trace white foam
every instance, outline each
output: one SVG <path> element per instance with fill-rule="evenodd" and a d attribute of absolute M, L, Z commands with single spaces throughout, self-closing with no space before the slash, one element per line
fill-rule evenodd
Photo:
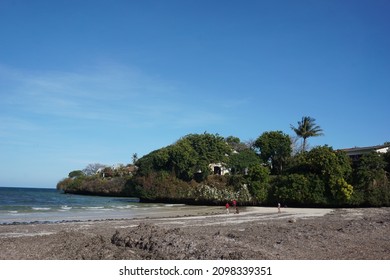
<path fill-rule="evenodd" d="M 42 211 L 46 211 L 52 209 L 48 207 L 32 207 L 33 210 Z"/>
<path fill-rule="evenodd" d="M 91 207 L 93 206 L 89 207 L 82 207 L 83 209 L 90 210 L 102 210 L 105 208 L 102 206 Z"/>
<path fill-rule="evenodd" d="M 114 208 L 119 209 L 128 209 L 135 208 L 135 206 L 133 205 L 127 205 L 123 206 L 113 206 Z"/>

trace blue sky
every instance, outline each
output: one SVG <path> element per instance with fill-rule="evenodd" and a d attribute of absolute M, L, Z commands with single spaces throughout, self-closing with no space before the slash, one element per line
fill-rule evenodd
<path fill-rule="evenodd" d="M 149 1 L 69 0 L 0 0 L 0 186 L 53 187 L 72 170 L 83 169 L 88 163 L 130 163 L 132 154 L 144 155 L 154 150 L 171 144 L 188 133 L 217 133 L 225 137 L 233 135 L 244 141 L 256 138 L 266 131 L 277 130 L 293 135 L 290 124 L 296 125 L 302 116 L 313 116 L 324 131 L 325 136 L 308 139 L 311 146 L 328 144 L 334 148 L 377 145 L 390 140 L 389 120 L 390 82 L 390 3 L 385 0 L 270 1 L 214 0 Z"/>

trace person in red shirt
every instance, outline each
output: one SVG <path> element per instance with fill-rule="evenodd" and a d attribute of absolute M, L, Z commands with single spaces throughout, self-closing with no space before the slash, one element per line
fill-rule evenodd
<path fill-rule="evenodd" d="M 227 214 L 229 214 L 229 210 L 230 204 L 229 203 L 225 203 L 227 204 L 225 205 Z"/>

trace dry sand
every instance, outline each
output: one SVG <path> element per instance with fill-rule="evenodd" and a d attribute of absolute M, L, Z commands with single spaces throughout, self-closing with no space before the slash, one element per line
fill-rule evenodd
<path fill-rule="evenodd" d="M 142 219 L 131 219 L 96 221 L 41 224 L 0 225 L 0 259 L 6 260 L 17 259 L 31 259 L 35 260 L 56 259 L 62 260 L 91 259 L 248 259 L 296 259 L 300 260 L 347 259 L 355 260 L 366 259 L 390 259 L 390 208 L 342 209 L 311 209 L 283 208 L 280 214 L 276 208 L 252 207 L 240 208 L 240 213 L 227 215 L 222 207 L 183 207 L 179 213 L 167 213 Z"/>

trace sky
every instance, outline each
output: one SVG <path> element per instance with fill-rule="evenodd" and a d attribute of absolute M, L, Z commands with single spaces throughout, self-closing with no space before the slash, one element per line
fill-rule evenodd
<path fill-rule="evenodd" d="M 0 0 L 0 186 L 52 188 L 72 170 L 82 169 L 92 162 L 110 165 L 131 163 L 134 152 L 140 157 L 174 142 L 190 133 L 217 133 L 223 137 L 236 136 L 244 142 L 255 139 L 267 131 L 280 131 L 293 136 L 292 128 L 304 116 L 313 117 L 324 132 L 324 136 L 307 139 L 310 146 L 328 145 L 336 149 L 379 145 L 390 140 L 389 118 L 390 82 L 390 2 L 386 0 L 285 0 L 166 0 L 162 1 L 102 0 Z"/>

